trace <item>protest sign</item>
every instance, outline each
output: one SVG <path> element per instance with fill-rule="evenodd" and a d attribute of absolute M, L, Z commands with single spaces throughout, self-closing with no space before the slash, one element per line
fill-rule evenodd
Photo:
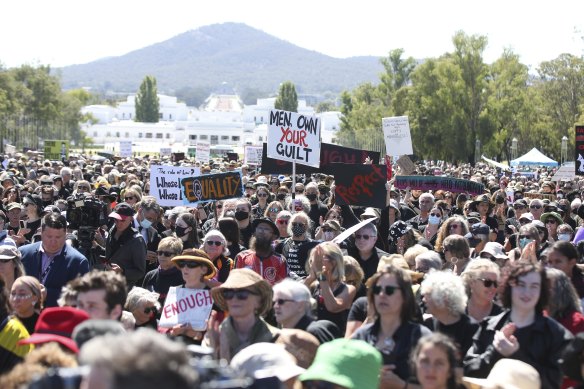
<path fill-rule="evenodd" d="M 575 175 L 584 175 L 584 125 L 576 125 L 575 128 Z"/>
<path fill-rule="evenodd" d="M 390 117 L 382 119 L 382 124 L 387 155 L 394 156 L 413 154 L 413 150 L 409 124 L 408 117 L 406 116 L 400 116 L 398 117 Z"/>
<path fill-rule="evenodd" d="M 373 161 L 377 163 L 381 157 L 379 152 L 356 149 L 341 146 L 332 144 L 323 143 L 321 146 L 320 168 L 315 168 L 303 165 L 297 165 L 296 170 L 296 174 L 308 174 L 317 173 L 332 174 L 329 168 L 332 163 L 361 164 L 369 157 Z M 264 142 L 261 170 L 264 174 L 292 174 L 292 164 L 289 162 L 267 157 L 267 144 Z"/>
<path fill-rule="evenodd" d="M 185 201 L 182 190 L 181 180 L 185 178 L 200 175 L 200 168 L 196 167 L 175 166 L 163 165 L 152 165 L 150 168 L 150 195 L 156 198 L 158 203 L 162 206 L 180 206 L 185 205 Z"/>
<path fill-rule="evenodd" d="M 129 141 L 124 140 L 119 142 L 119 147 L 120 157 L 125 158 L 132 157 L 132 141 L 127 140 Z"/>
<path fill-rule="evenodd" d="M 190 324 L 193 330 L 198 331 L 202 331 L 206 330 L 206 323 L 212 310 L 213 302 L 210 291 L 205 289 L 194 289 L 170 287 L 162 311 L 159 323 L 160 327 L 169 328 L 181 324 Z"/>
<path fill-rule="evenodd" d="M 244 148 L 244 163 L 248 165 L 261 165 L 262 161 L 263 151 L 263 146 L 254 146 L 246 145 Z"/>
<path fill-rule="evenodd" d="M 464 192 L 476 195 L 483 194 L 484 192 L 484 185 L 473 181 L 446 177 L 422 176 L 396 176 L 394 184 L 396 188 L 404 190 L 408 188 L 412 189 L 427 190 L 437 190 L 441 189 L 456 193 L 459 192 Z"/>
<path fill-rule="evenodd" d="M 271 158 L 287 161 L 318 168 L 320 164 L 321 122 L 319 118 L 281 110 L 274 109 L 270 111 L 268 126 L 267 156 Z"/>
<path fill-rule="evenodd" d="M 225 173 L 188 177 L 181 180 L 181 190 L 185 200 L 185 204 L 191 204 L 208 201 L 241 197 L 244 196 L 241 172 L 227 172 Z"/>
<path fill-rule="evenodd" d="M 355 232 L 357 231 L 367 224 L 374 221 L 378 219 L 377 217 L 372 217 L 374 218 L 369 218 L 364 220 L 357 224 L 347 229 L 337 236 L 331 241 L 334 243 L 339 244 L 341 243 L 349 237 Z"/>
<path fill-rule="evenodd" d="M 388 181 L 391 180 L 392 176 L 392 160 L 391 156 L 386 155 L 385 158 L 384 157 L 387 172 L 386 177 Z"/>
<path fill-rule="evenodd" d="M 527 192 L 523 193 L 524 198 L 537 199 L 547 199 L 551 201 L 556 201 L 556 195 L 554 194 L 534 193 Z"/>
<path fill-rule="evenodd" d="M 349 165 L 336 163 L 332 165 L 332 173 L 335 178 L 335 203 L 339 205 L 344 205 L 367 206 L 379 208 L 384 208 L 386 205 L 386 191 L 385 187 L 387 179 L 387 171 L 385 165 L 369 164 Z"/>
<path fill-rule="evenodd" d="M 415 165 L 407 155 L 402 155 L 396 162 L 400 168 L 401 175 L 408 175 L 416 171 L 416 167 Z"/>
<path fill-rule="evenodd" d="M 162 147 L 159 152 L 160 156 L 160 157 L 169 156 L 171 155 L 172 151 L 173 150 L 169 147 Z"/>
<path fill-rule="evenodd" d="M 52 160 L 60 160 L 67 159 L 69 154 L 69 141 L 65 140 L 44 140 L 44 155 L 45 159 Z"/>
<path fill-rule="evenodd" d="M 208 142 L 204 142 L 198 141 L 196 145 L 196 160 L 202 163 L 209 163 L 210 157 L 210 143 Z"/>

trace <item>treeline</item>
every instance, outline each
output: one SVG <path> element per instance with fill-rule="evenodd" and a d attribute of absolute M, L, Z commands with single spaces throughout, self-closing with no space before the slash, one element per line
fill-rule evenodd
<path fill-rule="evenodd" d="M 408 115 L 415 153 L 419 158 L 471 162 L 475 161 L 475 146 L 477 138 L 481 145 L 481 154 L 501 160 L 510 160 L 512 139 L 518 139 L 518 156 L 537 146 L 546 155 L 559 160 L 562 136 L 568 136 L 568 157 L 573 156 L 574 126 L 582 117 L 584 106 L 584 59 L 566 53 L 553 60 L 541 63 L 536 70 L 537 75 L 530 75 L 527 66 L 521 63 L 517 54 L 507 49 L 493 64 L 485 64 L 483 54 L 488 42 L 486 37 L 477 35 L 469 36 L 460 31 L 453 38 L 454 50 L 437 58 L 431 58 L 417 64 L 413 58 L 403 58 L 404 51 L 400 49 L 391 51 L 388 57 L 381 60 L 384 67 L 378 86 L 366 82 L 350 92 L 346 91 L 341 95 L 343 118 L 338 136 L 340 143 L 354 144 L 360 140 L 383 140 L 381 121 L 382 117 Z"/>

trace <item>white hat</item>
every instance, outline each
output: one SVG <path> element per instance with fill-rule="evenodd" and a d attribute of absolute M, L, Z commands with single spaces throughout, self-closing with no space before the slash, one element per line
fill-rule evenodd
<path fill-rule="evenodd" d="M 236 354 L 230 362 L 230 366 L 237 371 L 242 371 L 248 376 L 256 379 L 275 376 L 282 382 L 284 382 L 303 373 L 305 369 L 296 365 L 296 360 L 282 345 L 261 342 L 253 344 L 245 348 Z"/>
<path fill-rule="evenodd" d="M 490 242 L 486 243 L 482 251 L 481 250 L 481 254 L 484 252 L 489 254 L 498 259 L 506 259 L 507 257 L 501 244 L 497 242 Z"/>
<path fill-rule="evenodd" d="M 471 389 L 488 389 L 492 388 L 503 389 L 541 389 L 541 381 L 538 372 L 530 365 L 518 360 L 504 358 L 499 360 L 492 368 L 487 378 L 483 379 L 467 377 L 463 377 L 463 382 Z"/>

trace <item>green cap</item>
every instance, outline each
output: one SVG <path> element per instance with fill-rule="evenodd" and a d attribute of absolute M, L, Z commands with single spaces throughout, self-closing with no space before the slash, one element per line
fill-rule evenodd
<path fill-rule="evenodd" d="M 326 381 L 349 389 L 370 388 L 375 388 L 379 387 L 379 376 L 382 363 L 382 358 L 379 351 L 364 341 L 351 339 L 338 339 L 322 344 L 318 349 L 314 360 L 311 366 L 299 377 L 300 381 L 310 381 L 315 380 Z"/>

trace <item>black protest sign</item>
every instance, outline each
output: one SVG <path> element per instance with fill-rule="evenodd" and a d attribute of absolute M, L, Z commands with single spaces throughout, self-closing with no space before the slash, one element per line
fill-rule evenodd
<path fill-rule="evenodd" d="M 362 164 L 368 157 L 375 162 L 379 161 L 380 156 L 379 152 L 356 149 L 326 143 L 322 143 L 321 147 L 320 164 L 320 168 L 314 168 L 309 166 L 297 164 L 296 169 L 296 174 L 307 174 L 318 173 L 333 174 L 330 168 L 331 164 L 335 163 L 356 164 Z M 272 158 L 267 157 L 267 144 L 264 142 L 263 147 L 261 172 L 265 174 L 292 174 L 292 163 Z"/>
<path fill-rule="evenodd" d="M 447 177 L 425 176 L 396 176 L 395 179 L 394 186 L 399 189 L 414 189 L 426 191 L 431 190 L 444 190 L 456 193 L 464 192 L 477 195 L 483 194 L 485 188 L 483 184 L 468 180 Z"/>
<path fill-rule="evenodd" d="M 584 126 L 580 125 L 575 125 L 575 162 L 576 160 L 575 167 L 575 175 L 584 175 Z"/>
<path fill-rule="evenodd" d="M 344 205 L 367 206 L 379 208 L 384 208 L 386 205 L 386 192 L 387 170 L 385 165 L 371 164 L 359 164 L 351 165 L 340 163 L 333 163 L 329 167 L 335 178 L 335 203 L 339 205 Z"/>
<path fill-rule="evenodd" d="M 181 180 L 182 191 L 185 202 L 192 203 L 241 197 L 243 196 L 243 187 L 240 172 L 228 172 L 225 173 L 205 175 L 185 178 Z"/>

